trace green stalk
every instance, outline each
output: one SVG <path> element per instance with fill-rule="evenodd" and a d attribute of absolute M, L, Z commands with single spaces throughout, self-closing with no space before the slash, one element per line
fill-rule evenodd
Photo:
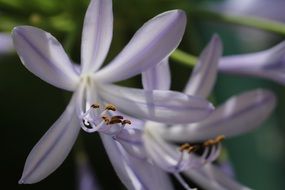
<path fill-rule="evenodd" d="M 248 16 L 233 15 L 225 13 L 221 13 L 209 10 L 207 10 L 198 8 L 190 9 L 192 8 L 188 9 L 190 16 L 192 15 L 193 17 L 216 21 L 233 24 L 241 25 L 250 27 L 267 31 L 283 35 L 285 35 L 285 25 L 284 23 L 268 19 L 258 17 Z"/>
<path fill-rule="evenodd" d="M 194 67 L 197 62 L 197 57 L 196 57 L 192 55 L 190 55 L 178 49 L 177 49 L 171 54 L 170 58 L 175 61 L 191 67 Z"/>

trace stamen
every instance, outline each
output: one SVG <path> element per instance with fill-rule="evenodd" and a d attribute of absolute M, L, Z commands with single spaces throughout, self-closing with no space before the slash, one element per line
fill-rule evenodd
<path fill-rule="evenodd" d="M 104 120 L 105 124 L 107 124 L 107 126 L 110 122 L 110 118 L 109 117 L 105 115 L 105 116 L 100 117 Z"/>
<path fill-rule="evenodd" d="M 124 120 L 124 117 L 120 115 L 116 115 L 112 116 L 111 111 L 116 111 L 116 107 L 115 106 L 111 104 L 107 104 L 103 110 L 99 104 L 92 104 L 90 107 L 86 112 L 81 115 L 82 121 L 82 126 L 81 126 L 83 130 L 89 133 L 94 132 L 96 131 L 115 136 L 123 130 L 126 124 L 131 124 L 131 121 L 127 120 Z M 117 124 L 116 126 L 112 126 L 113 124 Z"/>
<path fill-rule="evenodd" d="M 106 110 L 116 111 L 116 107 L 115 106 L 111 104 L 107 104 L 105 107 L 105 111 Z"/>
<path fill-rule="evenodd" d="M 131 121 L 129 120 L 123 120 L 122 123 L 124 126 L 126 124 L 131 125 Z"/>
<path fill-rule="evenodd" d="M 191 145 L 187 143 L 184 144 L 180 146 L 180 149 L 179 147 L 180 152 L 187 151 L 189 153 L 195 152 L 199 150 L 200 147 L 197 145 Z"/>
<path fill-rule="evenodd" d="M 112 116 L 112 119 L 117 119 L 122 120 L 123 118 L 123 116 L 118 115 L 116 116 Z"/>
<path fill-rule="evenodd" d="M 96 109 L 101 107 L 100 106 L 99 104 L 92 104 L 91 107 L 92 108 Z"/>

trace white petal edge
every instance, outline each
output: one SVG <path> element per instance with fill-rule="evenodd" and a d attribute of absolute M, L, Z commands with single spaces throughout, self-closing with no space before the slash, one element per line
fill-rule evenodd
<path fill-rule="evenodd" d="M 219 135 L 225 135 L 226 138 L 238 135 L 249 132 L 260 126 L 270 115 L 275 107 L 276 103 L 276 99 L 273 93 L 267 90 L 259 89 L 246 92 L 239 95 L 231 98 L 222 105 L 218 107 L 210 116 L 201 122 L 188 125 L 178 125 L 170 127 L 167 129 L 161 127 L 161 133 L 166 139 L 171 140 L 182 142 L 189 141 L 201 141 L 213 138 Z"/>
<path fill-rule="evenodd" d="M 182 38 L 185 29 L 186 23 L 186 16 L 184 12 L 180 10 L 174 10 L 165 12 L 155 17 L 143 25 L 136 33 L 128 44 L 114 60 L 108 65 L 96 73 L 94 77 L 98 80 L 106 82 L 114 82 L 126 79 L 136 75 L 159 63 L 173 52 L 180 42 Z"/>
<path fill-rule="evenodd" d="M 166 59 L 161 62 L 153 67 L 147 70 L 142 73 L 142 80 L 143 88 L 146 90 L 168 90 L 170 89 L 171 81 L 171 77 L 168 59 Z"/>
<path fill-rule="evenodd" d="M 144 119 L 166 123 L 171 124 L 185 123 L 196 122 L 201 120 L 207 117 L 214 109 L 213 105 L 206 100 L 198 97 L 190 96 L 178 92 L 170 91 L 154 90 L 152 91 L 136 89 L 132 88 L 122 87 L 115 85 L 99 84 L 98 87 L 98 92 L 101 97 L 107 102 L 111 103 L 118 107 L 120 111 L 137 118 Z"/>
<path fill-rule="evenodd" d="M 221 57 L 222 53 L 222 44 L 220 39 L 219 36 L 215 35 L 212 38 L 212 39 L 205 49 L 204 49 L 199 58 L 199 61 L 195 67 L 189 80 L 184 91 L 187 94 L 196 96 L 200 96 L 206 98 L 208 97 L 212 90 L 216 81 L 217 71 L 218 73 L 217 67 L 218 69 L 219 58 Z"/>
<path fill-rule="evenodd" d="M 20 184 L 30 184 L 38 182 L 45 178 L 58 168 L 63 162 L 68 155 L 78 135 L 80 129 L 79 122 L 75 113 L 75 103 L 76 95 L 74 94 L 69 104 L 64 112 L 60 117 L 51 127 L 34 147 L 30 153 L 26 161 L 21 179 L 19 181 Z"/>
<path fill-rule="evenodd" d="M 113 21 L 112 4 L 112 0 L 91 0 L 85 16 L 82 35 L 81 54 L 82 73 L 92 72 L 96 71 L 102 64 L 108 52 L 111 43 L 113 32 Z"/>
<path fill-rule="evenodd" d="M 129 190 L 143 190 L 147 189 L 154 190 L 159 189 L 172 190 L 173 188 L 167 175 L 158 168 L 149 164 L 144 160 L 140 160 L 132 157 L 125 152 L 121 145 L 115 141 L 111 137 L 107 135 L 101 134 L 101 138 L 103 142 L 105 148 L 112 164 L 118 176 L 124 184 Z M 152 179 L 156 178 L 156 180 Z"/>
<path fill-rule="evenodd" d="M 74 91 L 76 87 L 79 80 L 79 76 L 74 69 L 73 66 L 61 45 L 51 34 L 44 31 L 38 28 L 30 26 L 18 26 L 13 29 L 12 36 L 15 48 L 22 62 L 27 69 L 43 80 L 59 88 L 66 89 L 64 90 Z"/>

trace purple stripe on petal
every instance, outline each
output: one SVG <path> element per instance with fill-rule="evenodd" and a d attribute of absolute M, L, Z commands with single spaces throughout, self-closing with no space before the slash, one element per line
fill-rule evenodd
<path fill-rule="evenodd" d="M 67 90 L 73 91 L 76 87 L 79 80 L 79 76 L 74 69 L 73 65 L 70 61 L 59 42 L 50 34 L 44 31 L 34 27 L 28 26 L 22 26 L 14 28 L 12 35 L 14 43 L 15 48 L 23 63 L 26 68 L 43 80 L 57 87 Z"/>
<path fill-rule="evenodd" d="M 169 128 L 163 132 L 164 137 L 170 140 L 179 141 L 199 141 L 209 139 L 214 137 L 218 135 L 224 135 L 227 137 L 241 134 L 252 130 L 260 125 L 263 121 L 269 117 L 274 108 L 276 104 L 276 99 L 273 93 L 269 91 L 265 90 L 257 90 L 253 91 L 246 92 L 238 96 L 232 98 L 225 103 L 221 106 L 216 109 L 207 119 L 199 123 L 192 124 L 187 126 L 174 126 Z"/>
<path fill-rule="evenodd" d="M 45 178 L 46 177 L 59 167 L 64 160 L 67 156 L 71 149 L 76 139 L 80 129 L 77 118 L 75 115 L 74 104 L 73 99 L 69 105 L 61 116 L 54 124 L 45 134 L 35 146 L 29 155 L 26 161 L 22 177 L 18 183 L 35 183 Z"/>

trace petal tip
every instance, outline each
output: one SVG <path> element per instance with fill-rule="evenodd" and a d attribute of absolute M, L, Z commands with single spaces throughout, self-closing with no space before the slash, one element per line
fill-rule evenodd
<path fill-rule="evenodd" d="M 21 178 L 18 182 L 18 184 L 25 184 L 25 182 L 23 178 Z"/>

